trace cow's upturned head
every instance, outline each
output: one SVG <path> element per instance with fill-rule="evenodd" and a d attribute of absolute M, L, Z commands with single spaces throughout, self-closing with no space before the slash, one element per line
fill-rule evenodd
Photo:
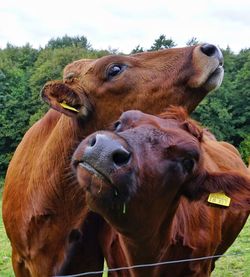
<path fill-rule="evenodd" d="M 236 204 L 248 203 L 246 208 L 250 209 L 250 191 L 248 187 L 245 199 L 238 200 L 239 187 L 235 188 L 241 184 L 246 189 L 248 184 L 240 177 L 233 174 L 214 174 L 206 172 L 203 166 L 203 158 L 201 146 L 202 142 L 202 129 L 186 116 L 185 112 L 179 108 L 176 113 L 165 113 L 160 118 L 137 111 L 126 111 L 115 124 L 113 131 L 100 131 L 91 135 L 81 142 L 73 156 L 73 163 L 79 183 L 86 189 L 87 203 L 92 210 L 99 213 L 109 221 L 125 225 L 129 219 L 140 224 L 156 216 L 160 223 L 166 215 L 173 215 L 182 194 L 192 200 L 205 199 L 210 192 L 218 192 L 223 191 L 236 198 Z M 235 190 L 238 191 L 235 196 Z"/>
<path fill-rule="evenodd" d="M 88 117 L 94 110 L 97 128 L 102 128 L 108 123 L 113 121 L 124 111 L 131 109 L 136 109 L 155 114 L 162 112 L 167 106 L 172 105 L 184 106 L 190 112 L 195 108 L 208 92 L 220 86 L 223 78 L 223 57 L 221 51 L 213 45 L 209 44 L 204 44 L 196 46 L 163 50 L 155 52 L 146 52 L 129 56 L 115 55 L 106 56 L 95 60 L 82 60 L 76 61 L 66 67 L 64 71 L 64 81 L 52 81 L 47 83 L 42 90 L 42 97 L 51 107 L 69 116 L 76 117 Z"/>
<path fill-rule="evenodd" d="M 120 120 L 115 123 L 113 132 L 107 131 L 102 131 L 92 134 L 81 143 L 75 153 L 73 159 L 73 165 L 77 170 L 78 179 L 80 184 L 86 188 L 87 192 L 88 203 L 93 210 L 101 213 L 107 209 L 114 209 L 114 213 L 118 215 L 122 213 L 123 205 L 130 203 L 131 199 L 137 199 L 140 203 L 145 202 L 164 197 L 165 207 L 169 206 L 167 199 L 173 199 L 179 191 L 182 185 L 193 176 L 199 165 L 200 161 L 200 152 L 199 141 L 196 137 L 185 130 L 188 126 L 186 122 L 181 125 L 177 120 L 172 119 L 168 120 L 145 114 L 138 111 L 127 111 L 121 116 Z"/>

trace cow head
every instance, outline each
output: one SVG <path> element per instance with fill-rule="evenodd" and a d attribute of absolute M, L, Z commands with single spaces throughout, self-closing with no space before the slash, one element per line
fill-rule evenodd
<path fill-rule="evenodd" d="M 73 157 L 73 163 L 79 182 L 86 190 L 87 201 L 90 208 L 101 215 L 116 226 L 121 227 L 132 221 L 133 230 L 140 224 L 148 222 L 157 216 L 157 222 L 162 222 L 164 217 L 171 218 L 176 210 L 181 194 L 193 201 L 200 200 L 206 203 L 209 193 L 222 191 L 232 198 L 232 208 L 237 206 L 250 210 L 250 180 L 234 172 L 222 173 L 210 173 L 205 170 L 203 164 L 203 156 L 201 147 L 202 141 L 202 129 L 185 115 L 184 111 L 179 108 L 176 113 L 164 113 L 161 118 L 136 111 L 125 112 L 115 124 L 113 131 L 100 131 L 89 136 L 79 145 Z"/>
<path fill-rule="evenodd" d="M 47 83 L 42 90 L 42 98 L 53 108 L 71 117 L 86 118 L 93 113 L 95 117 L 96 127 L 101 129 L 107 123 L 111 122 L 117 118 L 123 111 L 130 109 L 137 109 L 154 114 L 161 112 L 167 106 L 171 104 L 183 106 L 190 112 L 195 108 L 208 92 L 219 87 L 223 78 L 223 57 L 221 51 L 216 47 L 210 44 L 205 44 L 191 47 L 169 49 L 156 52 L 148 52 L 127 56 L 115 55 L 106 56 L 95 60 L 80 60 L 66 66 L 63 81 L 52 81 Z"/>

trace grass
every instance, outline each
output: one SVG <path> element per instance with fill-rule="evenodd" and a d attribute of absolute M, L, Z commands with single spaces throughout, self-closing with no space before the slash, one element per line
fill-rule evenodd
<path fill-rule="evenodd" d="M 0 192 L 0 276 L 3 277 L 13 277 L 14 275 L 11 264 L 11 249 L 9 241 L 5 232 L 5 231 L 2 220 L 2 204 L 1 189 Z"/>
<path fill-rule="evenodd" d="M 238 255 L 220 258 L 216 263 L 215 270 L 211 277 L 250 277 L 250 217 L 246 224 L 238 237 L 234 243 L 225 254 L 232 254 L 236 253 L 240 255 Z"/>
<path fill-rule="evenodd" d="M 236 253 L 240 255 L 224 257 L 220 258 L 216 263 L 216 268 L 211 277 L 250 277 L 250 217 L 247 223 L 235 242 L 229 249 L 226 254 L 232 254 Z M 0 209 L 0 277 L 13 277 L 14 275 L 11 265 L 11 255 L 10 244 L 6 235 L 5 232 L 2 220 L 2 209 Z M 2 207 L 2 199 L 0 196 L 0 207 Z M 107 277 L 107 274 L 103 274 L 103 277 Z"/>

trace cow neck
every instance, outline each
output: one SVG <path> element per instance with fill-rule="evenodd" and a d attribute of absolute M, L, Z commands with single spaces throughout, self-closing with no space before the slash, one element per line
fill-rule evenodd
<path fill-rule="evenodd" d="M 33 209 L 33 214 L 47 213 L 46 209 L 49 209 L 48 213 L 58 210 L 56 206 L 63 207 L 64 202 L 71 198 L 70 192 L 79 191 L 80 189 L 75 177 L 70 166 L 72 154 L 79 143 L 89 132 L 92 132 L 93 126 L 91 121 L 83 123 L 79 121 L 63 115 L 61 115 L 59 119 L 53 116 L 53 112 L 49 111 L 49 112 L 42 121 L 50 119 L 57 120 L 50 131 L 45 140 L 36 153 L 37 157 L 32 169 L 28 190 L 28 199 L 31 199 L 26 203 L 31 203 Z M 39 125 L 38 127 L 38 132 L 41 132 L 42 137 L 43 130 L 39 131 Z M 38 140 L 42 141 L 42 139 L 38 136 Z"/>
<path fill-rule="evenodd" d="M 152 228 L 141 223 L 143 230 L 151 230 L 145 235 L 139 234 L 133 236 L 121 229 L 118 231 L 117 227 L 111 227 L 110 233 L 111 233 L 114 239 L 115 249 L 119 249 L 119 255 L 125 257 L 126 263 L 119 264 L 119 256 L 115 262 L 115 264 L 119 266 L 127 266 L 139 264 L 147 264 L 166 261 L 191 258 L 195 256 L 199 256 L 200 247 L 203 247 L 209 251 L 211 246 L 209 241 L 211 237 L 204 231 L 211 227 L 207 219 L 199 215 L 205 214 L 206 205 L 191 202 L 182 196 L 179 203 L 167 215 L 158 228 L 156 228 L 152 233 Z M 157 267 L 146 267 L 145 270 L 141 269 L 137 271 L 136 269 L 130 270 L 130 276 L 138 277 L 145 276 L 172 276 L 173 272 L 173 267 L 167 268 L 163 266 Z M 196 268 L 186 262 L 184 270 L 192 272 L 195 270 L 200 273 L 200 267 Z M 194 233 L 198 234 L 201 244 L 197 244 L 197 236 L 189 236 Z M 178 273 L 178 264 L 173 266 L 176 267 L 176 276 L 183 276 L 182 273 Z M 199 226 L 199 234 L 194 228 L 195 226 Z M 155 220 L 159 220 L 159 217 L 155 216 Z M 195 211 L 194 215 L 189 211 Z M 215 239 L 218 241 L 219 237 Z"/>
<path fill-rule="evenodd" d="M 128 206 L 126 214 L 120 218 L 119 222 L 111 223 L 115 232 L 119 238 L 120 246 L 125 256 L 129 254 L 126 258 L 129 264 L 138 264 L 158 262 L 162 252 L 169 248 L 172 240 L 172 225 L 178 205 L 178 200 L 175 199 L 168 207 L 165 205 L 164 209 L 160 209 L 152 207 L 148 209 L 143 208 L 142 200 L 141 202 L 134 201 L 140 204 L 140 208 L 138 204 L 136 210 Z M 142 211 L 143 210 L 144 215 L 140 216 Z M 162 199 L 158 200 L 163 204 Z M 164 214 L 163 211 L 167 211 Z"/>

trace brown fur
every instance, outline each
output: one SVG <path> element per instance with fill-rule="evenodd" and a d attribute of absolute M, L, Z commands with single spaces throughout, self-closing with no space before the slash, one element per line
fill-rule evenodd
<path fill-rule="evenodd" d="M 75 152 L 72 161 L 85 162 L 85 149 L 89 146 L 89 141 L 99 134 L 106 137 L 107 144 L 103 144 L 103 153 L 101 159 L 97 157 L 86 160 L 92 167 L 96 168 L 110 180 L 109 184 L 90 173 L 74 162 L 79 183 L 83 188 L 87 189 L 86 200 L 90 208 L 101 215 L 108 223 L 102 228 L 101 238 L 103 251 L 109 268 L 200 257 L 220 254 L 224 253 L 238 235 L 245 222 L 250 210 L 250 177 L 247 173 L 247 169 L 237 153 L 220 142 L 204 139 L 202 128 L 187 116 L 184 110 L 180 108 L 173 108 L 157 117 L 136 111 L 128 111 L 121 116 L 119 129 L 114 132 L 97 132 L 83 140 Z M 214 260 L 208 259 L 200 261 L 139 269 L 131 269 L 111 273 L 111 276 L 175 276 L 209 276 L 214 267 Z M 106 169 L 105 147 L 109 147 L 113 142 L 121 144 L 119 148 L 123 148 L 132 153 L 130 161 L 111 170 Z M 231 197 L 231 205 L 227 208 L 207 203 L 207 199 L 210 192 L 221 192 Z M 129 198 L 124 198 L 121 191 L 124 185 L 125 180 L 130 180 L 126 186 L 133 189 Z M 195 161 L 192 169 L 185 168 L 182 161 L 187 159 Z M 213 145 L 217 145 L 217 155 L 214 155 Z M 123 203 L 126 203 L 126 213 L 122 212 Z M 119 193 L 114 196 L 112 191 L 115 187 Z M 223 154 L 223 163 L 216 159 Z M 233 165 L 238 163 L 237 168 Z"/>
<path fill-rule="evenodd" d="M 85 271 L 102 269 L 103 263 L 102 253 L 95 244 L 90 245 L 85 241 L 92 241 L 93 234 L 98 232 L 88 225 L 89 216 L 84 200 L 84 192 L 77 184 L 75 179 L 70 170 L 70 158 L 75 147 L 82 138 L 94 131 L 105 127 L 127 109 L 139 109 L 152 113 L 158 113 L 162 111 L 170 104 L 183 105 L 191 112 L 209 91 L 217 86 L 220 82 L 222 77 L 218 75 L 214 80 L 214 86 L 211 88 L 211 75 L 219 65 L 219 61 L 213 57 L 209 57 L 202 53 L 199 46 L 166 50 L 129 56 L 109 56 L 94 60 L 83 60 L 77 61 L 67 66 L 64 72 L 64 81 L 53 81 L 46 84 L 42 91 L 42 97 L 56 111 L 51 110 L 27 132 L 19 145 L 9 166 L 6 178 L 3 199 L 3 216 L 5 227 L 13 249 L 12 256 L 13 265 L 16 276 L 46 277 L 58 273 L 77 273 Z M 112 64 L 121 64 L 126 65 L 126 69 L 120 74 L 111 79 L 107 78 L 107 72 Z M 79 114 L 65 109 L 59 104 L 64 101 L 79 110 Z M 77 249 L 79 254 L 76 260 L 71 258 L 72 249 Z M 72 235 L 74 230 L 79 230 L 78 236 Z M 75 261 L 83 260 L 81 264 Z"/>

